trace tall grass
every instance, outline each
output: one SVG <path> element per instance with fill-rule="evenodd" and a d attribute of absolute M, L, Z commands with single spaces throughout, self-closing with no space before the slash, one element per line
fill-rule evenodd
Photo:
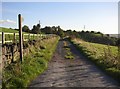
<path fill-rule="evenodd" d="M 116 46 L 105 45 L 94 43 L 86 42 L 82 40 L 78 39 L 73 39 L 72 42 L 80 51 L 83 55 L 84 55 L 89 59 L 93 61 L 93 62 L 107 73 L 120 82 L 120 60 L 118 52 L 118 47 Z"/>
<path fill-rule="evenodd" d="M 27 88 L 27 87 L 33 79 L 43 72 L 47 69 L 48 62 L 49 62 L 54 52 L 59 39 L 58 37 L 53 37 L 55 38 L 46 39 L 35 43 L 34 45 L 30 46 L 29 47 L 29 54 L 25 56 L 24 55 L 24 60 L 22 64 L 19 61 L 15 63 L 10 64 L 10 65 L 3 70 L 3 80 L 2 85 L 3 83 L 3 88 L 9 89 L 13 88 L 16 89 L 20 89 Z"/>
<path fill-rule="evenodd" d="M 74 59 L 74 55 L 72 54 L 71 49 L 69 46 L 68 41 L 64 41 L 63 43 L 65 51 L 65 58 L 68 59 Z"/>

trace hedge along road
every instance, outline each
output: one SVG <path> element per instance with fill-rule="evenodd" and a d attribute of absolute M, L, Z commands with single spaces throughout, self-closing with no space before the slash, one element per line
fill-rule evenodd
<path fill-rule="evenodd" d="M 110 77 L 108 76 L 99 69 L 91 62 L 80 54 L 80 53 L 70 42 L 69 44 L 71 51 L 74 55 L 74 60 L 69 59 L 65 59 L 65 51 L 64 47 L 63 42 L 64 41 L 60 40 L 57 47 L 56 51 L 53 56 L 51 62 L 47 65 L 49 66 L 47 70 L 42 74 L 37 77 L 37 78 L 33 80 L 29 86 L 30 87 L 62 87 L 117 87 L 119 86 L 117 82 Z"/>

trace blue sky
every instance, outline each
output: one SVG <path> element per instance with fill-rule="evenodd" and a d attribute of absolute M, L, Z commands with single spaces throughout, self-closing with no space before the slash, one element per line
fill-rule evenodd
<path fill-rule="evenodd" d="M 0 9 L 0 11 L 2 14 L 2 21 L 7 21 L 1 25 L 5 27 L 18 28 L 17 24 L 18 20 L 17 22 L 18 17 L 16 16 L 21 13 L 24 19 L 23 25 L 28 25 L 31 29 L 35 23 L 36 25 L 40 19 L 42 27 L 49 26 L 56 26 L 60 25 L 64 30 L 70 29 L 79 31 L 83 30 L 84 24 L 86 27 L 85 31 L 86 30 L 92 31 L 91 30 L 95 31 L 99 31 L 105 33 L 115 34 L 118 33 L 118 3 L 116 2 L 2 2 L 2 12 Z"/>

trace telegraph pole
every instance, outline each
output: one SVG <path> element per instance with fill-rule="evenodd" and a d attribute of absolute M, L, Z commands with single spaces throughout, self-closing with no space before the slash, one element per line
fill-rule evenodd
<path fill-rule="evenodd" d="M 40 21 L 39 19 L 39 23 L 40 25 Z"/>
<path fill-rule="evenodd" d="M 84 31 L 85 29 L 85 24 L 84 26 Z"/>

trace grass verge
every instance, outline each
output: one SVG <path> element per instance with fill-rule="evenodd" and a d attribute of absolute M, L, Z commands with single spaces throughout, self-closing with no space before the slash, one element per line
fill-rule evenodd
<path fill-rule="evenodd" d="M 109 75 L 115 79 L 119 82 L 120 82 L 120 63 L 119 59 L 120 60 L 117 54 L 118 54 L 118 50 L 117 47 L 113 46 L 104 45 L 95 43 L 86 42 L 79 39 L 75 40 L 77 39 L 72 39 L 74 40 L 70 40 L 73 45 L 75 45 L 75 48 L 76 46 L 78 50 L 86 57 L 92 61 L 100 68 Z"/>
<path fill-rule="evenodd" d="M 23 89 L 27 87 L 33 79 L 42 73 L 47 69 L 47 65 L 51 58 L 56 48 L 59 38 L 60 37 L 53 37 L 55 38 L 46 39 L 39 42 L 37 42 L 33 45 L 31 46 L 29 46 L 29 55 L 24 56 L 24 62 L 23 60 L 22 65 L 20 62 L 12 63 L 7 67 L 3 70 L 3 77 L 2 88 L 5 89 L 12 89 L 10 88 L 19 89 Z"/>
<path fill-rule="evenodd" d="M 70 50 L 70 46 L 69 48 L 67 41 L 64 41 L 64 46 L 66 53 L 65 58 L 68 59 L 74 59 L 74 56 Z"/>

